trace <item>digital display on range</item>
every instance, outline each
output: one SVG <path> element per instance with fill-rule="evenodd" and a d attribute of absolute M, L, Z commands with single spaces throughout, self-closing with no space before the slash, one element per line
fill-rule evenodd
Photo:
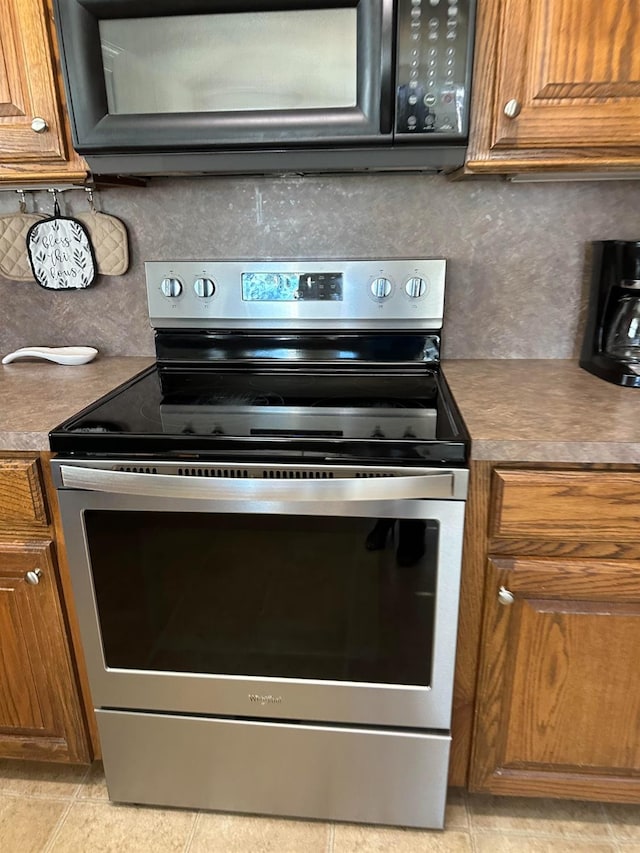
<path fill-rule="evenodd" d="M 251 272 L 241 274 L 243 300 L 255 302 L 261 301 L 276 302 L 307 301 L 343 301 L 343 274 L 330 272 L 316 273 L 312 272 L 298 273 Z"/>

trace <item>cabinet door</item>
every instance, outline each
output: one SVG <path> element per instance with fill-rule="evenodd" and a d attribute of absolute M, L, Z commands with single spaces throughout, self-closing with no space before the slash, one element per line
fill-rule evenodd
<path fill-rule="evenodd" d="M 640 561 L 520 559 L 489 560 L 488 579 L 470 789 L 498 794 L 517 794 L 637 802 L 640 795 L 640 682 L 637 665 L 640 658 Z"/>
<path fill-rule="evenodd" d="M 3 0 L 0 18 L 0 179 L 41 178 L 70 174 L 84 177 L 86 166 L 70 146 L 62 112 L 61 90 L 59 86 L 50 19 L 51 12 L 48 0 Z M 37 118 L 43 120 L 45 125 L 34 122 Z"/>
<path fill-rule="evenodd" d="M 0 756 L 84 763 L 89 760 L 85 722 L 82 716 L 66 639 L 65 629 L 59 603 L 51 544 L 47 542 L 17 542 L 0 544 Z"/>
<path fill-rule="evenodd" d="M 479 171 L 495 169 L 499 161 L 507 171 L 526 170 L 527 165 L 540 168 L 566 165 L 576 170 L 640 166 L 640 53 L 635 47 L 640 28 L 640 4 L 626 0 L 490 0 L 481 6 L 475 85 L 476 111 L 468 159 L 470 168 Z"/>
<path fill-rule="evenodd" d="M 14 458 L 0 457 L 0 529 L 12 531 L 19 530 L 31 531 L 35 528 L 46 528 L 48 520 L 41 483 L 37 457 Z"/>

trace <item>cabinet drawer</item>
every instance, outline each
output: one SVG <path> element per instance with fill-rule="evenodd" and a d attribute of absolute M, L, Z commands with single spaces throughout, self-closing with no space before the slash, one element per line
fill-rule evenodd
<path fill-rule="evenodd" d="M 45 503 L 41 486 L 37 459 L 22 459 L 0 458 L 0 529 L 10 529 L 16 526 L 34 525 L 45 526 L 48 522 Z"/>
<path fill-rule="evenodd" d="M 533 538 L 592 541 L 640 541 L 640 472 L 497 470 L 493 473 L 491 537 L 507 538 Z"/>

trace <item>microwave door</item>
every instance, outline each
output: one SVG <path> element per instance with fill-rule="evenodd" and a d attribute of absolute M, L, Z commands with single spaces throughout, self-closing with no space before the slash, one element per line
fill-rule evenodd
<path fill-rule="evenodd" d="M 62 49 L 75 146 L 82 153 L 109 151 L 166 151 L 245 147 L 273 147 L 387 142 L 391 141 L 393 0 L 317 0 L 310 2 L 225 3 L 214 0 L 181 3 L 169 2 L 150 4 L 133 0 L 56 0 L 56 17 Z"/>

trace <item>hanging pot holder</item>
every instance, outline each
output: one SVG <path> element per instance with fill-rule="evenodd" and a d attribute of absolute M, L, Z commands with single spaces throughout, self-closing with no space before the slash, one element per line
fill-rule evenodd
<path fill-rule="evenodd" d="M 113 276 L 123 275 L 127 271 L 129 263 L 128 238 L 126 228 L 123 222 L 115 217 L 92 209 L 89 213 L 77 214 L 77 220 L 83 224 L 90 235 L 92 245 L 94 249 L 97 265 L 97 272 L 102 275 Z"/>
<path fill-rule="evenodd" d="M 86 288 L 94 282 L 97 270 L 97 265 L 91 239 L 84 225 L 76 219 L 60 216 L 59 206 L 56 201 L 53 216 L 42 220 L 31 227 L 27 234 L 27 249 L 30 263 L 36 282 L 46 289 L 62 290 Z"/>
<path fill-rule="evenodd" d="M 36 223 L 42 221 L 43 217 L 39 215 L 23 212 L 0 217 L 0 276 L 17 281 L 26 281 L 33 282 L 34 278 L 32 272 L 27 253 L 26 236 L 30 228 Z"/>

